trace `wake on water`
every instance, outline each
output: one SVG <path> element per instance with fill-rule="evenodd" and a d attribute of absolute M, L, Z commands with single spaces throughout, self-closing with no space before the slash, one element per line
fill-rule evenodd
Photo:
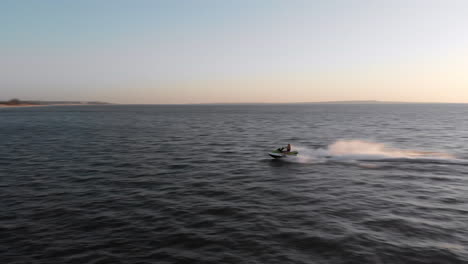
<path fill-rule="evenodd" d="M 371 161 L 375 162 L 380 161 L 405 161 L 422 162 L 457 163 L 468 164 L 468 161 L 458 159 L 451 154 L 439 152 L 432 152 L 412 150 L 400 149 L 389 146 L 383 143 L 374 142 L 362 140 L 339 140 L 324 148 L 313 149 L 300 146 L 294 146 L 295 150 L 299 151 L 298 156 L 289 158 L 287 160 L 288 162 L 307 163 L 323 163 L 332 161 L 339 162 L 353 163 L 359 161 Z M 372 167 L 374 165 L 360 163 L 362 165 Z"/>

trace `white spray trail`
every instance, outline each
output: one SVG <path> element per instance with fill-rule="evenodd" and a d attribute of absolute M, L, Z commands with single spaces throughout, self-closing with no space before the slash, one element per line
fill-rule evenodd
<path fill-rule="evenodd" d="M 293 159 L 291 159 L 292 162 L 309 163 L 322 163 L 330 160 L 348 162 L 362 160 L 372 161 L 394 159 L 416 159 L 439 160 L 456 159 L 453 155 L 439 152 L 431 152 L 412 150 L 399 149 L 380 143 L 362 140 L 339 140 L 324 148 L 312 149 L 299 146 L 292 146 L 295 150 L 299 151 L 299 155 Z"/>

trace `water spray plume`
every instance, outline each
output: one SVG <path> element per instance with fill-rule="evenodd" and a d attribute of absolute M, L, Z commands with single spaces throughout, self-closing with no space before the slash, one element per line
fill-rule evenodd
<path fill-rule="evenodd" d="M 299 155 L 293 159 L 291 159 L 292 162 L 309 163 L 321 163 L 332 160 L 333 161 L 337 161 L 348 162 L 362 160 L 371 160 L 376 161 L 380 160 L 403 159 L 409 159 L 442 160 L 451 160 L 456 159 L 453 155 L 440 152 L 432 152 L 395 148 L 382 143 L 363 140 L 339 140 L 324 148 L 312 149 L 300 146 L 294 146 L 295 149 L 299 151 Z"/>

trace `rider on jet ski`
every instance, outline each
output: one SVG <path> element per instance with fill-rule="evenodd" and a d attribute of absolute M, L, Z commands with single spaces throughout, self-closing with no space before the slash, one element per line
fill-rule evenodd
<path fill-rule="evenodd" d="M 286 148 L 286 151 L 284 151 L 284 147 L 279 148 L 277 149 L 281 152 L 291 152 L 291 146 L 289 143 Z"/>

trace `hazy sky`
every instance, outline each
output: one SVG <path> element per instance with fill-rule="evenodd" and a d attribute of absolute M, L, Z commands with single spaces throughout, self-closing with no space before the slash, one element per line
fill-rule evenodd
<path fill-rule="evenodd" d="M 324 0 L 320 1 L 268 0 L 160 0 L 82 0 L 78 1 L 48 0 L 0 0 L 0 100 L 10 98 L 52 100 L 98 100 L 122 103 L 198 103 L 221 102 L 296 102 L 342 100 L 367 100 L 468 102 L 468 0 Z"/>

